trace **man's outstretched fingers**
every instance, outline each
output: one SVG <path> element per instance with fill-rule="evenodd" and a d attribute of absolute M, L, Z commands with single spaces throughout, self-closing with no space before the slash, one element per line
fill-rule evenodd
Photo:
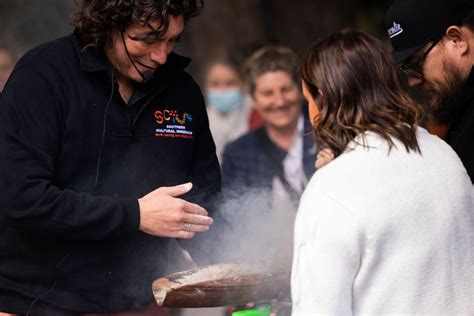
<path fill-rule="evenodd" d="M 183 218 L 183 222 L 186 223 L 201 225 L 205 225 L 208 226 L 213 224 L 213 220 L 211 217 L 207 216 L 200 215 L 196 214 L 185 214 L 185 215 Z"/>
<path fill-rule="evenodd" d="M 183 231 L 194 232 L 205 232 L 209 230 L 209 225 L 201 225 L 188 223 L 184 223 L 183 226 Z"/>
<path fill-rule="evenodd" d="M 177 197 L 185 194 L 191 190 L 193 186 L 191 182 L 187 183 L 169 187 L 161 187 L 156 190 L 160 192 L 161 193 L 163 193 L 169 195 L 173 197 Z"/>
<path fill-rule="evenodd" d="M 196 214 L 204 216 L 207 216 L 208 214 L 207 210 L 197 204 L 192 203 L 187 201 L 184 201 L 183 208 L 186 213 Z"/>

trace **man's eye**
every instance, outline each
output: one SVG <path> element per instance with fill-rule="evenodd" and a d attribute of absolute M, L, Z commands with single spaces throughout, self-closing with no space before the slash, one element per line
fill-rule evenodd
<path fill-rule="evenodd" d="M 152 44 L 158 40 L 159 39 L 155 36 L 151 36 L 147 35 L 149 36 L 144 36 L 140 37 L 140 41 L 145 43 L 148 44 Z"/>
<path fill-rule="evenodd" d="M 156 40 L 156 38 L 154 37 L 146 37 L 145 39 L 144 37 L 142 41 L 146 43 L 147 44 L 153 44 Z"/>

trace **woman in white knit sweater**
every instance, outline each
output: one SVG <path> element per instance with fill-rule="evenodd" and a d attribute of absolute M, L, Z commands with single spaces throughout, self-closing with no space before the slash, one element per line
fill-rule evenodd
<path fill-rule="evenodd" d="M 471 183 L 461 162 L 452 149 L 440 139 L 431 135 L 418 125 L 421 113 L 421 108 L 403 92 L 398 82 L 395 65 L 381 42 L 361 32 L 346 30 L 329 36 L 315 44 L 306 56 L 302 70 L 304 94 L 308 101 L 319 145 L 331 150 L 336 159 L 314 174 L 303 195 L 296 220 L 292 280 L 293 315 L 335 314 L 340 315 L 363 314 L 375 315 L 388 314 L 435 314 L 439 315 L 474 314 L 474 209 Z"/>

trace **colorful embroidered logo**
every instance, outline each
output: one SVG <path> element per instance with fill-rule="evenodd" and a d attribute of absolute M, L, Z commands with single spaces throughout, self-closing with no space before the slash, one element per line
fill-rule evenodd
<path fill-rule="evenodd" d="M 163 110 L 158 110 L 154 112 L 155 121 L 161 126 L 155 130 L 155 137 L 165 137 L 176 138 L 193 139 L 193 132 L 187 129 L 187 123 L 192 122 L 192 115 L 185 112 L 181 115 L 179 115 L 177 110 L 170 110 L 167 109 Z"/>

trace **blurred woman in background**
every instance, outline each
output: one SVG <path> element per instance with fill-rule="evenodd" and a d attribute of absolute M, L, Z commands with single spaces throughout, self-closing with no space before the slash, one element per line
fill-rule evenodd
<path fill-rule="evenodd" d="M 295 53 L 287 47 L 270 47 L 260 49 L 251 55 L 246 61 L 243 67 L 243 74 L 246 90 L 252 98 L 253 105 L 263 122 L 263 126 L 246 134 L 227 146 L 224 153 L 223 172 L 223 187 L 227 189 L 266 189 L 274 192 L 274 196 L 290 200 L 296 198 L 302 191 L 309 177 L 314 171 L 314 164 L 315 150 L 314 139 L 309 135 L 305 135 L 305 131 L 310 131 L 310 125 L 302 110 L 304 100 L 299 85 L 298 65 L 299 61 Z"/>
<path fill-rule="evenodd" d="M 356 314 L 468 314 L 473 312 L 474 275 L 472 268 L 474 261 L 474 219 L 471 183 L 465 169 L 453 150 L 444 142 L 418 126 L 422 109 L 402 91 L 396 73 L 396 66 L 381 42 L 361 32 L 346 30 L 331 35 L 316 43 L 306 55 L 302 68 L 303 92 L 309 104 L 310 117 L 315 117 L 314 130 L 320 147 L 330 149 L 336 158 L 313 176 L 304 192 L 296 218 L 292 278 L 293 315 L 314 315 L 320 313 L 347 315 Z"/>
<path fill-rule="evenodd" d="M 222 172 L 223 189 L 229 201 L 238 200 L 234 204 L 237 209 L 229 215 L 239 214 L 239 218 L 248 218 L 245 222 L 235 221 L 240 242 L 245 244 L 247 253 L 251 252 L 249 248 L 255 248 L 255 255 L 275 259 L 273 262 L 287 260 L 289 270 L 291 263 L 293 232 L 293 223 L 299 197 L 309 178 L 314 171 L 314 163 L 316 148 L 313 136 L 309 133 L 311 126 L 302 108 L 304 100 L 299 86 L 300 78 L 298 72 L 299 60 L 294 52 L 286 47 L 264 47 L 253 53 L 244 64 L 243 74 L 246 90 L 251 96 L 254 107 L 263 121 L 263 126 L 242 136 L 227 146 L 224 153 Z M 255 232 L 259 232 L 259 238 L 250 238 L 247 236 L 255 236 Z"/>
<path fill-rule="evenodd" d="M 248 97 L 243 90 L 243 86 L 239 69 L 240 65 L 230 57 L 219 57 L 210 62 L 205 69 L 204 75 L 207 110 L 209 118 L 210 128 L 216 147 L 216 152 L 220 162 L 222 163 L 222 154 L 225 146 L 229 143 L 245 133 L 249 130 L 251 108 Z"/>

